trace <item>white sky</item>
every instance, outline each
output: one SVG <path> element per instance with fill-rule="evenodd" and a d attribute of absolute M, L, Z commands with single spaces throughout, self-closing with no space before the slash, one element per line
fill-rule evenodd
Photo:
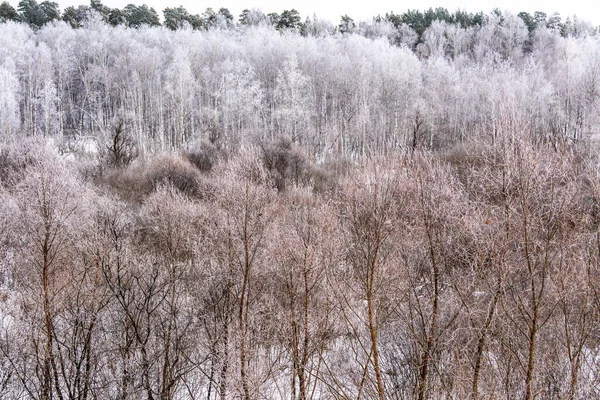
<path fill-rule="evenodd" d="M 575 14 L 582 20 L 590 22 L 595 26 L 600 25 L 600 7 L 595 0 L 402 0 L 356 0 L 344 2 L 327 0 L 210 0 L 206 1 L 190 0 L 103 0 L 104 5 L 121 8 L 130 3 L 139 4 L 145 4 L 156 9 L 162 19 L 162 10 L 166 7 L 176 7 L 182 5 L 192 14 L 201 13 L 209 6 L 216 10 L 222 7 L 228 8 L 236 18 L 244 8 L 260 8 L 264 13 L 275 12 L 279 13 L 285 9 L 294 8 L 299 11 L 303 18 L 315 14 L 322 19 L 327 19 L 336 24 L 338 23 L 341 15 L 347 14 L 356 21 L 363 20 L 369 20 L 374 16 L 388 12 L 402 13 L 409 9 L 417 9 L 421 10 L 431 7 L 446 7 L 450 12 L 460 9 L 472 12 L 482 11 L 486 14 L 496 7 L 502 10 L 509 10 L 515 14 L 521 11 L 531 12 L 542 11 L 550 15 L 555 12 L 559 12 L 564 20 L 569 16 Z M 88 0 L 53 0 L 58 2 L 61 9 L 70 5 L 89 4 Z M 15 8 L 20 0 L 8 0 Z"/>

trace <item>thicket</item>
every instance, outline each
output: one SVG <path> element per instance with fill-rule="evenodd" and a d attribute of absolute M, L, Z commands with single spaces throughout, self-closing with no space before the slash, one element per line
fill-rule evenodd
<path fill-rule="evenodd" d="M 246 398 L 486 398 L 495 397 L 594 398 L 599 396 L 597 327 L 600 322 L 599 183 L 596 157 L 576 146 L 531 140 L 507 128 L 498 135 L 495 145 L 471 143 L 435 153 L 421 151 L 336 165 L 316 164 L 297 146 L 285 139 L 222 156 L 206 145 L 190 155 L 165 155 L 100 169 L 105 160 L 61 155 L 55 146 L 32 140 L 2 146 L 0 157 L 0 364 L 0 396 L 6 399 L 29 398 Z"/>

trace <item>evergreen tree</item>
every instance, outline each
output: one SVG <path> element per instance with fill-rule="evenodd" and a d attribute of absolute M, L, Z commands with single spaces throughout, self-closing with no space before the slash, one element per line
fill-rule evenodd
<path fill-rule="evenodd" d="M 143 25 L 154 26 L 159 26 L 160 22 L 159 17 L 154 8 L 149 7 L 145 4 L 138 6 L 132 4 L 128 4 L 123 10 L 128 27 L 139 27 Z"/>
<path fill-rule="evenodd" d="M 0 22 L 11 21 L 18 21 L 19 19 L 19 15 L 15 9 L 15 8 L 10 5 L 11 4 L 6 1 L 5 1 L 0 4 Z"/>
<path fill-rule="evenodd" d="M 32 28 L 37 29 L 43 26 L 47 22 L 49 21 L 47 14 L 41 6 L 36 0 L 22 0 L 19 2 L 18 9 L 20 16 L 21 20 L 29 24 Z"/>

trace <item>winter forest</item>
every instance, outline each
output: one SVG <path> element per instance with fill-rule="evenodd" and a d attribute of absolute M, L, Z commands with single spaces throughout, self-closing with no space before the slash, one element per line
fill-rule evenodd
<path fill-rule="evenodd" d="M 146 5 L 112 9 L 95 0 L 88 6 L 68 6 L 61 12 L 56 3 L 22 0 L 16 10 L 7 2 L 0 4 L 0 398 L 9 400 L 350 399 L 600 399 L 600 30 L 575 17 L 495 11 L 477 14 L 441 9 L 391 13 L 358 23 L 345 14 L 338 25 L 312 16 L 303 20 L 294 9 L 268 14 L 253 8 L 234 18 L 226 8 L 193 16 L 182 7 L 164 9 L 162 18 Z"/>

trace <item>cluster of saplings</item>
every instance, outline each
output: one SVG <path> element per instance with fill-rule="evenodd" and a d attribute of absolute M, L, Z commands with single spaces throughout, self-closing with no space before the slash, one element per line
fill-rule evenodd
<path fill-rule="evenodd" d="M 474 141 L 434 153 L 418 151 L 382 158 L 364 158 L 356 162 L 316 163 L 290 140 L 256 141 L 230 153 L 203 143 L 184 153 L 138 157 L 135 147 L 119 129 L 97 154 L 62 154 L 44 141 L 18 140 L 2 145 L 0 153 L 0 394 L 3 399 L 265 399 L 357 399 L 524 398 L 567 399 L 598 398 L 600 384 L 598 328 L 600 321 L 600 191 L 596 158 L 567 142 L 532 140 L 525 130 L 506 120 L 490 145 Z"/>
<path fill-rule="evenodd" d="M 113 26 L 121 25 L 136 28 L 143 26 L 161 26 L 160 18 L 155 9 L 144 4 L 140 5 L 129 4 L 122 9 L 106 7 L 101 0 L 90 0 L 90 5 L 68 6 L 61 12 L 58 3 L 46 0 L 38 4 L 37 0 L 21 0 L 16 10 L 6 0 L 0 6 L 0 22 L 9 21 L 20 21 L 28 24 L 35 29 L 53 21 L 60 20 L 67 22 L 74 28 L 81 27 L 91 14 L 96 14 L 104 21 Z M 385 21 L 391 23 L 397 31 L 402 31 L 408 27 L 421 37 L 427 28 L 435 21 L 445 22 L 463 28 L 481 26 L 485 21 L 486 17 L 483 12 L 473 13 L 459 10 L 453 13 L 444 8 L 434 8 L 423 11 L 412 10 L 399 14 L 392 12 L 372 18 L 376 22 Z M 201 14 L 191 14 L 182 6 L 177 7 L 168 7 L 163 10 L 163 26 L 175 30 L 187 26 L 193 29 L 232 28 L 236 26 L 235 18 L 227 8 L 221 8 L 217 11 L 209 7 Z M 312 21 L 308 16 L 304 22 L 296 9 L 285 10 L 280 13 L 273 12 L 266 14 L 257 9 L 244 9 L 238 18 L 237 25 L 253 25 L 264 24 L 271 25 L 278 30 L 296 30 L 306 34 L 310 33 L 312 25 L 318 21 L 316 15 Z M 549 17 L 543 12 L 537 11 L 532 15 L 527 12 L 521 12 L 517 15 L 526 25 L 530 33 L 539 28 L 546 28 L 559 31 L 564 36 L 570 35 L 576 22 L 568 18 L 563 22 L 559 14 L 555 13 Z M 357 26 L 354 20 L 344 13 L 338 26 L 328 28 L 344 33 L 351 33 Z M 499 17 L 503 14 L 496 8 L 493 13 Z"/>

